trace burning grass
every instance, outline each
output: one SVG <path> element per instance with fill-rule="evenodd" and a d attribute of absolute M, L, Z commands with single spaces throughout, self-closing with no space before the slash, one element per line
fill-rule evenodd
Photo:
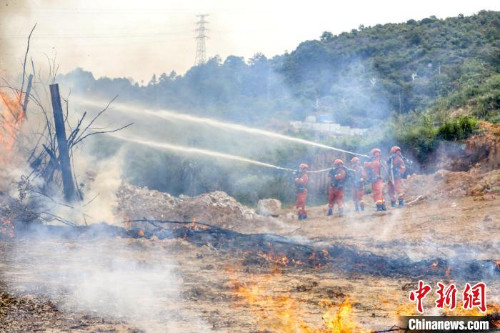
<path fill-rule="evenodd" d="M 9 190 L 10 184 L 13 180 L 11 175 L 19 165 L 18 157 L 15 150 L 17 140 L 21 126 L 25 119 L 21 106 L 16 97 L 9 93 L 0 90 L 0 164 L 2 165 L 0 169 L 0 191 L 5 191 Z"/>
<path fill-rule="evenodd" d="M 416 282 L 409 278 L 394 278 L 351 273 L 347 275 L 333 271 L 331 266 L 290 265 L 280 256 L 261 257 L 262 253 L 251 251 L 237 253 L 233 251 L 208 245 L 198 246 L 182 238 L 158 240 L 143 237 L 137 239 L 123 238 L 124 234 L 104 238 L 105 231 L 102 227 L 93 233 L 70 239 L 55 237 L 50 240 L 33 240 L 20 238 L 15 242 L 0 243 L 2 279 L 9 282 L 11 289 L 17 291 L 16 299 L 33 296 L 41 301 L 49 295 L 55 310 L 47 309 L 39 327 L 78 327 L 70 317 L 79 318 L 86 324 L 78 328 L 83 332 L 90 332 L 98 328 L 92 318 L 100 317 L 90 309 L 100 309 L 104 300 L 107 309 L 118 307 L 123 300 L 141 299 L 149 295 L 154 296 L 155 304 L 166 304 L 152 311 L 161 315 L 141 320 L 131 316 L 121 316 L 115 319 L 104 316 L 106 327 L 118 327 L 126 322 L 131 326 L 150 327 L 166 327 L 174 321 L 178 332 L 191 332 L 195 330 L 194 317 L 215 332 L 328 332 L 357 332 L 382 331 L 398 324 L 398 315 L 412 314 L 416 305 L 407 300 L 408 291 L 416 288 Z M 70 276 L 109 276 L 113 274 L 107 263 L 116 260 L 132 263 L 120 268 L 119 273 L 130 274 L 127 267 L 136 267 L 138 276 L 133 275 L 130 281 L 124 277 L 121 283 L 141 286 L 132 290 L 108 295 L 110 290 L 102 289 L 92 298 L 72 292 L 71 287 L 81 291 L 92 286 L 87 283 L 80 286 Z M 175 298 L 169 288 L 154 288 L 139 281 L 148 281 L 148 272 L 161 272 L 166 263 L 176 270 L 172 278 L 179 283 L 181 298 Z M 60 310 L 61 326 L 52 323 L 49 314 Z M 36 328 L 36 312 L 27 315 L 29 327 Z M 22 253 L 22 258 L 5 255 L 5 253 Z M 60 283 L 53 279 L 57 276 L 67 277 Z M 19 312 L 12 312 L 10 318 L 20 318 Z M 164 313 L 177 313 L 183 316 L 169 316 Z M 262 259 L 255 261 L 248 260 L 251 256 Z M 189 223 L 191 232 L 198 227 Z M 74 307 L 83 301 L 84 308 Z M 139 292 L 139 298 L 129 296 Z M 95 255 L 97 249 L 106 249 Z M 492 291 L 498 286 L 491 284 Z"/>
<path fill-rule="evenodd" d="M 281 274 L 281 270 L 275 265 L 271 274 L 251 276 L 251 283 L 243 283 L 239 282 L 234 271 L 229 271 L 233 285 L 235 295 L 240 298 L 246 300 L 248 306 L 255 316 L 256 324 L 261 331 L 280 332 L 321 333 L 340 333 L 369 332 L 356 323 L 356 319 L 352 309 L 352 304 L 349 297 L 345 297 L 338 305 L 329 299 L 318 300 L 317 305 L 325 310 L 321 316 L 323 323 L 320 327 L 312 324 L 305 319 L 312 314 L 307 313 L 306 305 L 298 299 L 293 297 L 290 291 L 280 292 L 273 291 L 270 287 L 273 283 L 273 281 L 280 278 L 276 276 Z"/>
<path fill-rule="evenodd" d="M 25 118 L 21 105 L 13 95 L 0 91 L 0 148 L 3 152 L 3 153 L 12 151 L 15 144 L 19 129 Z"/>

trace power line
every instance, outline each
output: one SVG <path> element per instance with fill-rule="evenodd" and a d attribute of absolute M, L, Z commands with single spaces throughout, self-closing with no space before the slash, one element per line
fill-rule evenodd
<path fill-rule="evenodd" d="M 197 45 L 195 61 L 195 65 L 200 65 L 206 63 L 206 50 L 205 39 L 209 37 L 205 34 L 207 30 L 205 26 L 208 22 L 204 20 L 209 14 L 201 14 L 196 16 L 199 17 L 199 21 L 196 22 L 197 27 L 195 30 L 197 33 L 196 40 L 197 38 Z"/>

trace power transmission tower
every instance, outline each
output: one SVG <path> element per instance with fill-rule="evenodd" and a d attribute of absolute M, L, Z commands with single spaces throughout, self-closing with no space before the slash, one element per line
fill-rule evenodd
<path fill-rule="evenodd" d="M 197 27 L 195 30 L 197 33 L 196 40 L 197 38 L 197 48 L 196 52 L 195 65 L 200 65 L 206 63 L 206 52 L 205 39 L 209 37 L 205 34 L 207 30 L 205 26 L 208 22 L 204 20 L 209 14 L 202 14 L 196 16 L 199 17 L 199 21 L 196 23 Z"/>

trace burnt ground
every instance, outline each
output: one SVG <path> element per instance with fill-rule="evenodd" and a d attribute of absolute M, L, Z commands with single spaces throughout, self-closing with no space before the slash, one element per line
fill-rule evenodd
<path fill-rule="evenodd" d="M 350 303 L 352 309 L 340 319 L 344 324 L 344 331 L 354 332 L 384 330 L 398 324 L 398 314 L 413 314 L 416 306 L 407 299 L 409 291 L 415 289 L 419 279 L 434 287 L 431 295 L 425 299 L 426 314 L 438 314 L 434 306 L 436 282 L 455 283 L 460 293 L 466 282 L 476 283 L 474 269 L 492 270 L 480 279 L 488 285 L 487 298 L 491 312 L 500 304 L 499 279 L 493 263 L 500 260 L 500 196 L 497 189 L 500 173 L 495 171 L 478 180 L 468 174 L 435 175 L 408 180 L 408 184 L 421 184 L 418 190 L 408 187 L 408 201 L 414 203 L 402 209 L 390 209 L 385 213 L 377 213 L 371 206 L 363 213 L 352 212 L 351 202 L 346 204 L 346 217 L 325 217 L 326 206 L 310 207 L 308 221 L 298 221 L 286 215 L 292 209 L 285 209 L 283 217 L 233 223 L 230 230 L 244 234 L 263 233 L 281 235 L 293 242 L 322 249 L 333 245 L 355 250 L 354 252 L 407 263 L 420 262 L 429 263 L 428 275 L 419 270 L 384 275 L 384 267 L 370 271 L 341 269 L 342 260 L 324 261 L 314 265 L 283 257 L 282 253 L 240 250 L 236 244 L 230 247 L 213 246 L 209 241 L 204 246 L 188 238 L 163 239 L 153 234 L 146 234 L 147 238 L 105 237 L 71 239 L 47 236 L 43 240 L 30 238 L 2 241 L 0 245 L 0 331 L 15 332 L 39 331 L 56 332 L 132 332 L 137 331 L 168 332 L 331 332 L 336 330 L 327 327 L 331 313 Z M 489 267 L 468 266 L 467 272 L 454 263 L 465 261 L 488 262 Z M 473 191 L 480 182 L 485 182 L 480 191 Z M 462 186 L 465 181 L 473 182 L 468 186 Z M 452 314 L 466 313 L 456 309 Z M 332 327 L 337 320 L 330 320 Z"/>

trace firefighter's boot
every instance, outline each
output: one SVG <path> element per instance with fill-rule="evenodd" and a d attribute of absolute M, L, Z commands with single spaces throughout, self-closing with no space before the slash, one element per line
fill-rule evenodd
<path fill-rule="evenodd" d="M 361 203 L 360 205 L 361 211 L 364 211 L 365 205 L 364 207 L 364 203 Z"/>
<path fill-rule="evenodd" d="M 303 220 L 307 219 L 307 214 L 303 214 L 302 217 Z"/>
<path fill-rule="evenodd" d="M 303 220 L 303 215 L 299 213 L 298 216 L 298 220 Z"/>
<path fill-rule="evenodd" d="M 355 211 L 358 212 L 359 212 L 359 206 L 356 202 L 355 204 Z"/>
<path fill-rule="evenodd" d="M 382 204 L 382 211 L 386 211 L 387 209 L 385 204 L 386 203 Z"/>
<path fill-rule="evenodd" d="M 333 213 L 332 208 L 329 208 L 328 211 L 327 215 L 329 216 L 333 215 Z"/>
<path fill-rule="evenodd" d="M 404 206 L 404 199 L 399 199 L 399 208 L 405 207 Z"/>
<path fill-rule="evenodd" d="M 338 216 L 341 217 L 343 217 L 343 208 L 339 208 Z"/>
<path fill-rule="evenodd" d="M 391 207 L 396 207 L 396 201 L 392 201 L 391 199 Z"/>

